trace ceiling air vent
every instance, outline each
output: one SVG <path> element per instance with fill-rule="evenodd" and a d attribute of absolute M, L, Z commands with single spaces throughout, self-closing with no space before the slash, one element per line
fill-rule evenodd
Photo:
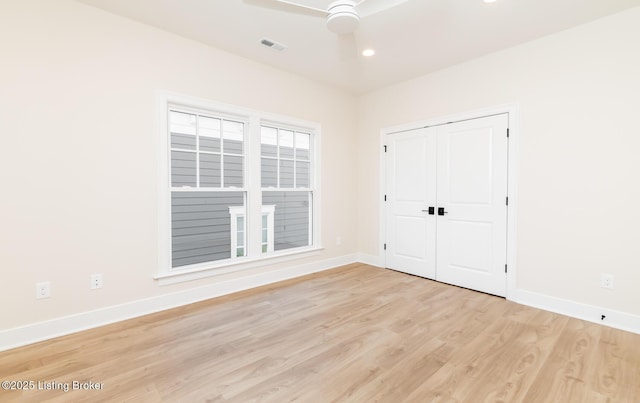
<path fill-rule="evenodd" d="M 264 45 L 265 46 L 278 51 L 282 51 L 288 48 L 284 45 L 271 40 L 266 38 L 264 38 L 260 40 L 260 44 Z"/>

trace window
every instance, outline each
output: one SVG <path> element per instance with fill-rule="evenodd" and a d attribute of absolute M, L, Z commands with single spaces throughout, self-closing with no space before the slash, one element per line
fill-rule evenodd
<path fill-rule="evenodd" d="M 249 262 L 318 249 L 318 217 L 314 171 L 318 125 L 281 118 L 233 107 L 177 96 L 162 96 L 163 116 L 161 154 L 160 249 L 161 271 L 160 276 L 228 267 L 240 267 Z"/>
<path fill-rule="evenodd" d="M 310 133 L 301 132 L 263 125 L 261 129 L 261 168 L 262 204 L 275 205 L 274 230 L 274 250 L 282 250 L 311 245 L 312 241 L 311 226 L 312 217 L 313 195 L 310 185 Z"/>
<path fill-rule="evenodd" d="M 190 113 L 173 108 L 169 110 L 169 119 L 171 158 L 171 232 L 172 268 L 244 256 L 244 247 L 240 256 L 233 248 L 230 239 L 233 228 L 244 235 L 245 229 L 244 222 L 231 222 L 228 212 L 230 208 L 245 209 L 246 191 L 243 187 L 244 181 L 244 142 L 245 122 L 229 120 L 202 113 Z"/>

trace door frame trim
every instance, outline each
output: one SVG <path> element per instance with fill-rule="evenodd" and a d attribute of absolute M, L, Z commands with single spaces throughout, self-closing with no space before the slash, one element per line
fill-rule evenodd
<path fill-rule="evenodd" d="M 506 261 L 508 268 L 506 279 L 506 299 L 513 300 L 517 293 L 516 285 L 517 271 L 516 260 L 517 208 L 518 204 L 517 191 L 518 157 L 519 123 L 519 107 L 517 103 L 512 103 L 438 117 L 429 118 L 424 120 L 383 128 L 380 131 L 379 162 L 380 160 L 379 183 L 380 192 L 379 197 L 379 262 L 381 267 L 386 267 L 386 253 L 384 246 L 386 239 L 386 205 L 384 201 L 384 196 L 387 192 L 386 185 L 386 174 L 387 168 L 384 147 L 387 143 L 387 136 L 398 133 L 411 130 L 489 116 L 506 113 L 508 117 L 509 136 L 508 147 L 508 166 L 507 195 L 509 202 L 507 213 L 507 257 Z"/>

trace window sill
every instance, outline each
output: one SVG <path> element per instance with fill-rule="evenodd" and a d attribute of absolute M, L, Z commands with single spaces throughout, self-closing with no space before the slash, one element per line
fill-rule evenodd
<path fill-rule="evenodd" d="M 183 270 L 177 270 L 173 272 L 165 272 L 157 274 L 154 279 L 158 281 L 158 286 L 163 286 L 217 276 L 228 273 L 241 271 L 272 264 L 298 259 L 315 256 L 319 254 L 323 249 L 322 247 L 308 247 L 303 249 L 297 249 L 293 251 L 276 252 L 264 257 L 239 259 L 231 263 L 227 262 L 216 265 L 215 263 L 202 267 Z"/>

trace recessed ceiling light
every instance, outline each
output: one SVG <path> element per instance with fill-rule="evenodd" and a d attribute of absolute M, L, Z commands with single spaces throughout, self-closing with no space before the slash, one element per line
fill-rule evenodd
<path fill-rule="evenodd" d="M 496 1 L 497 0 L 483 0 L 485 4 L 486 3 L 492 3 Z"/>
<path fill-rule="evenodd" d="M 375 50 L 371 49 L 366 49 L 362 51 L 362 55 L 366 57 L 370 57 L 374 55 L 375 55 Z"/>

